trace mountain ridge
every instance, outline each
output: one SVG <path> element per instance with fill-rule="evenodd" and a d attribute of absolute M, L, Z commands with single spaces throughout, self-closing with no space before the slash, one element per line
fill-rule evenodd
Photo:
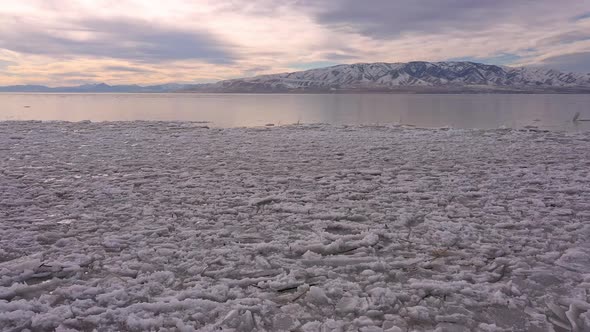
<path fill-rule="evenodd" d="M 70 87 L 48 87 L 40 85 L 21 85 L 0 87 L 0 92 L 34 92 L 111 93 L 127 93 L 207 92 L 218 93 L 345 93 L 372 92 L 395 93 L 590 93 L 590 74 L 569 73 L 547 68 L 517 67 L 501 66 L 465 61 L 428 62 L 423 61 L 388 63 L 384 62 L 345 64 L 307 70 L 224 80 L 215 83 L 195 84 L 178 84 L 174 83 L 144 86 L 140 85 L 110 85 L 103 83 L 88 84 Z"/>
<path fill-rule="evenodd" d="M 590 91 L 590 74 L 565 73 L 553 69 L 499 66 L 465 61 L 435 62 L 414 61 L 406 63 L 361 63 L 346 65 L 340 65 L 295 72 L 275 74 L 221 81 L 216 84 L 221 91 L 250 92 L 281 91 L 285 92 L 302 91 L 376 91 L 421 90 L 433 91 L 440 90 L 459 91 L 463 90 L 470 91 L 525 91 L 579 90 Z"/>
<path fill-rule="evenodd" d="M 176 92 L 181 90 L 198 88 L 203 84 L 183 84 L 173 83 L 153 85 L 138 85 L 134 84 L 124 85 L 111 85 L 104 83 L 94 83 L 75 86 L 49 87 L 42 85 L 22 85 L 0 86 L 0 92 L 29 93 L 161 93 Z"/>

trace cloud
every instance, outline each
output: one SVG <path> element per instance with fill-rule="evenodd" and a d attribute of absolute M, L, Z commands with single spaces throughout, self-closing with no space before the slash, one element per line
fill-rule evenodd
<path fill-rule="evenodd" d="M 5 69 L 9 66 L 15 63 L 11 61 L 0 60 L 0 71 Z"/>
<path fill-rule="evenodd" d="M 571 19 L 575 20 L 573 21 L 577 21 L 584 20 L 590 18 L 590 12 L 586 13 L 579 15 L 577 15 Z"/>
<path fill-rule="evenodd" d="M 547 67 L 552 68 L 558 69 L 564 71 L 586 73 L 590 73 L 590 51 L 588 52 L 581 52 L 550 57 L 543 60 L 540 64 Z"/>
<path fill-rule="evenodd" d="M 332 66 L 340 64 L 336 62 L 324 61 L 313 61 L 315 62 L 299 63 L 293 63 L 288 66 L 297 70 L 305 70 L 319 68 Z"/>
<path fill-rule="evenodd" d="M 448 59 L 448 61 L 466 61 L 473 62 L 486 63 L 500 65 L 505 65 L 513 63 L 519 61 L 522 57 L 518 55 L 514 54 L 508 54 L 504 53 L 493 56 L 487 57 L 474 57 L 470 56 Z"/>
<path fill-rule="evenodd" d="M 153 23 L 148 21 L 124 18 L 98 19 L 88 19 L 81 21 L 68 22 L 73 26 L 67 28 L 57 27 L 43 27 L 18 19 L 12 19 L 4 17 L 0 21 L 6 28 L 0 29 L 0 48 L 26 54 L 43 55 L 61 57 L 66 56 L 87 56 L 130 60 L 153 63 L 174 60 L 198 59 L 209 63 L 220 64 L 232 63 L 235 59 L 229 47 L 224 43 L 205 31 L 182 30 Z"/>
<path fill-rule="evenodd" d="M 103 67 L 103 70 L 108 71 L 119 72 L 140 73 L 150 73 L 154 71 L 148 69 L 136 67 L 129 66 L 115 65 L 110 65 L 112 66 L 107 66 Z"/>
<path fill-rule="evenodd" d="M 78 0 L 20 0 L 3 2 L 0 17 L 0 58 L 12 64 L 0 63 L 0 84 L 32 82 L 59 85 L 69 77 L 90 82 L 157 84 L 161 82 L 208 82 L 231 78 L 290 71 L 338 63 L 429 61 L 460 59 L 507 65 L 557 65 L 565 69 L 565 61 L 582 62 L 574 54 L 583 54 L 590 51 L 590 18 L 590 2 L 577 0 L 373 0 L 369 1 L 347 0 L 179 0 L 153 1 L 129 0 L 104 1 Z M 77 72 L 93 75 L 80 76 Z"/>
<path fill-rule="evenodd" d="M 541 45 L 564 44 L 577 42 L 582 41 L 590 40 L 590 32 L 586 31 L 579 30 L 575 31 L 570 31 L 561 33 L 539 40 L 537 44 Z"/>
<path fill-rule="evenodd" d="M 256 67 L 251 67 L 244 70 L 243 71 L 245 77 L 249 77 L 258 75 L 267 71 L 272 70 L 272 67 L 268 66 L 254 66 Z"/>
<path fill-rule="evenodd" d="M 355 54 L 351 54 L 335 52 L 333 53 L 324 53 L 322 57 L 328 60 L 337 61 L 350 61 L 355 59 L 359 56 Z"/>
<path fill-rule="evenodd" d="M 467 31 L 486 30 L 495 25 L 508 24 L 522 25 L 527 24 L 547 24 L 548 19 L 555 15 L 571 17 L 564 12 L 572 12 L 585 5 L 577 0 L 563 0 L 559 2 L 552 0 L 496 0 L 492 1 L 470 0 L 426 0 L 406 1 L 374 0 L 367 2 L 352 0 L 329 0 L 315 4 L 310 0 L 306 0 L 305 4 L 314 8 L 313 12 L 318 22 L 336 29 L 343 30 L 352 29 L 357 32 L 376 39 L 388 39 L 399 36 L 405 33 L 439 33 L 456 30 Z M 569 10 L 563 10 L 569 6 Z"/>

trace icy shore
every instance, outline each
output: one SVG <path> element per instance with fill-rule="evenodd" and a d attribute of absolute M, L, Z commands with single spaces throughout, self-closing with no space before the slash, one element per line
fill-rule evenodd
<path fill-rule="evenodd" d="M 505 130 L 435 130 L 386 127 L 339 127 L 318 125 L 265 128 L 206 129 L 197 124 L 140 122 L 84 123 L 0 122 L 0 326 L 2 331 L 88 330 L 109 331 L 214 331 L 588 331 L 590 327 L 590 134 Z"/>

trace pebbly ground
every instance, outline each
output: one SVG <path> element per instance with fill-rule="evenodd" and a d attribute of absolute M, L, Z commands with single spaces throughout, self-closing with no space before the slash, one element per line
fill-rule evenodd
<path fill-rule="evenodd" d="M 5 331 L 94 331 L 422 331 L 590 331 L 590 134 L 508 130 L 444 130 L 391 127 L 342 127 L 314 125 L 261 128 L 208 129 L 192 123 L 124 122 L 110 123 L 0 122 L 0 330 Z"/>

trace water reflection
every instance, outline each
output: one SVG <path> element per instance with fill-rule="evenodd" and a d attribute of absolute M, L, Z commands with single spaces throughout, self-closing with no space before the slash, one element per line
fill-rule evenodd
<path fill-rule="evenodd" d="M 76 121 L 163 120 L 208 121 L 214 126 L 224 127 L 247 126 L 257 126 L 269 123 L 277 124 L 306 123 L 357 124 L 401 124 L 425 127 L 484 128 L 497 128 L 501 127 L 520 128 L 527 126 L 558 130 L 590 130 L 590 123 L 584 122 L 574 124 L 572 120 L 575 113 L 580 112 L 582 118 L 590 118 L 590 95 L 502 95 L 496 94 L 474 95 L 405 95 L 371 94 L 328 95 L 312 94 L 157 94 L 0 94 L 0 120 L 57 120 Z"/>

